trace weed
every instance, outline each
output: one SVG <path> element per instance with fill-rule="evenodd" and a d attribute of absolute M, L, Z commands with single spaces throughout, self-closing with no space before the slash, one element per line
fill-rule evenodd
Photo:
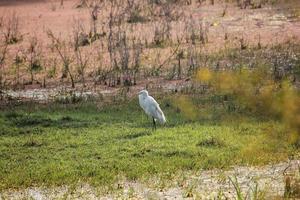
<path fill-rule="evenodd" d="M 297 174 L 293 174 L 295 175 L 285 177 L 285 181 L 284 196 L 286 198 L 300 198 L 300 182 L 299 173 Z"/>
<path fill-rule="evenodd" d="M 223 141 L 219 138 L 215 137 L 212 137 L 208 138 L 197 143 L 196 145 L 200 147 L 224 147 L 225 145 Z"/>
<path fill-rule="evenodd" d="M 243 195 L 239 184 L 236 177 L 233 178 L 235 179 L 233 179 L 229 177 L 230 182 L 233 184 L 236 194 L 237 198 L 237 200 L 243 200 L 245 199 Z"/>

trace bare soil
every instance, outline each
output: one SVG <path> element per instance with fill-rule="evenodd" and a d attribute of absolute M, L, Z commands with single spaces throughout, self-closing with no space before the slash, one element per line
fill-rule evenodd
<path fill-rule="evenodd" d="M 171 22 L 172 28 L 172 39 L 174 42 L 179 38 L 184 37 L 184 28 L 186 24 L 183 15 L 186 15 L 186 19 L 191 18 L 196 22 L 197 28 L 200 23 L 204 22 L 209 25 L 208 42 L 202 48 L 202 52 L 215 52 L 221 49 L 240 46 L 241 40 L 247 45 L 254 46 L 259 45 L 275 45 L 290 40 L 299 42 L 300 38 L 300 17 L 299 19 L 300 2 L 294 1 L 291 5 L 287 3 L 277 4 L 273 6 L 267 5 L 259 9 L 241 9 L 234 4 L 217 3 L 213 6 L 206 3 L 199 5 L 195 3 L 189 6 L 180 6 L 177 8 L 183 11 L 179 20 Z M 65 0 L 62 7 L 59 0 L 44 1 L 33 0 L 29 1 L 15 0 L 11 1 L 7 0 L 0 1 L 0 16 L 10 16 L 12 12 L 16 12 L 20 19 L 20 31 L 24 37 L 22 41 L 9 47 L 9 52 L 5 67 L 8 74 L 12 73 L 12 61 L 18 49 L 27 49 L 29 38 L 33 36 L 37 37 L 42 46 L 45 62 L 49 62 L 52 57 L 59 57 L 51 51 L 49 47 L 50 41 L 46 32 L 50 30 L 61 39 L 66 40 L 72 39 L 72 33 L 75 21 L 80 20 L 87 32 L 91 29 L 91 25 L 90 8 L 75 8 L 79 1 L 75 0 Z M 150 68 L 164 62 L 172 53 L 172 48 L 168 46 L 164 48 L 145 49 L 141 58 L 144 69 Z M 129 39 L 135 37 L 145 41 L 152 42 L 154 35 L 154 24 L 157 22 L 150 22 L 130 24 L 126 25 Z M 109 57 L 106 46 L 100 51 L 102 55 L 102 60 L 100 64 L 89 63 L 85 73 L 87 77 L 96 71 L 95 66 L 101 65 L 102 69 L 109 67 Z M 99 31 L 107 32 L 107 19 L 109 12 L 107 6 L 100 9 L 97 27 Z M 90 62 L 95 61 L 98 53 L 96 51 L 102 48 L 100 43 L 96 42 L 87 48 L 91 57 Z M 58 73 L 54 78 L 47 80 L 47 87 L 51 87 L 61 86 L 60 77 Z M 21 89 L 35 89 L 41 87 L 42 78 L 46 75 L 36 75 L 39 80 L 39 84 L 26 86 Z M 28 77 L 26 69 L 22 69 L 22 83 L 26 83 Z M 169 62 L 163 67 L 167 69 L 174 65 L 174 62 Z M 143 77 L 139 77 L 138 83 L 144 87 Z M 86 77 L 86 81 L 94 81 L 90 78 Z M 227 8 L 224 16 L 222 15 L 226 6 Z M 14 75 L 8 75 L 12 80 Z M 58 67 L 57 72 L 61 71 Z M 58 65 L 60 68 L 60 61 Z"/>
<path fill-rule="evenodd" d="M 234 179 L 236 177 L 243 196 L 248 198 L 252 197 L 254 189 L 257 183 L 257 192 L 262 195 L 266 199 L 283 198 L 285 190 L 286 177 L 299 178 L 300 160 L 291 160 L 289 161 L 280 163 L 273 165 L 268 165 L 260 167 L 244 167 L 236 166 L 229 170 L 211 170 L 201 171 L 197 174 L 187 174 L 176 180 L 172 183 L 168 183 L 169 187 L 161 188 L 159 180 L 153 180 L 151 186 L 138 182 L 127 181 L 119 182 L 115 187 L 115 191 L 110 194 L 103 194 L 103 190 L 83 183 L 72 187 L 68 186 L 52 187 L 34 187 L 25 189 L 2 191 L 0 194 L 0 199 L 33 199 L 37 200 L 48 199 L 131 199 L 166 199 L 170 200 L 175 199 L 214 199 L 219 197 L 222 199 L 236 199 L 237 195 L 233 185 L 229 178 Z"/>
<path fill-rule="evenodd" d="M 204 19 L 211 24 L 209 35 L 209 45 L 213 50 L 223 46 L 219 43 L 224 43 L 224 36 L 226 32 L 233 39 L 242 36 L 251 43 L 257 43 L 259 35 L 261 38 L 261 42 L 267 44 L 271 44 L 275 42 L 280 42 L 293 37 L 300 40 L 300 21 L 298 15 L 293 16 L 294 9 L 297 14 L 297 9 L 300 9 L 300 3 L 295 2 L 291 7 L 285 4 L 273 6 L 266 6 L 260 9 L 239 9 L 235 4 L 228 4 L 226 13 L 224 17 L 221 16 L 226 4 L 220 3 L 213 5 L 203 5 L 199 6 L 195 4 L 191 6 L 184 6 L 184 15 L 193 17 L 196 21 Z M 15 11 L 21 19 L 21 32 L 25 35 L 35 35 L 44 43 L 49 42 L 45 31 L 49 29 L 65 38 L 69 37 L 72 32 L 72 28 L 74 19 L 79 18 L 83 20 L 84 26 L 88 29 L 90 25 L 90 10 L 87 8 L 77 9 L 78 0 L 65 0 L 63 6 L 60 6 L 60 1 L 56 0 L 32 0 L 28 1 L 16 0 L 2 0 L 0 3 L 0 11 L 1 15 L 8 15 Z M 141 38 L 149 33 L 153 34 L 152 23 L 133 24 L 136 34 L 141 34 Z M 184 22 L 180 20 L 173 22 L 173 36 L 183 31 Z M 103 9 L 100 13 L 100 21 L 104 23 L 109 11 Z"/>

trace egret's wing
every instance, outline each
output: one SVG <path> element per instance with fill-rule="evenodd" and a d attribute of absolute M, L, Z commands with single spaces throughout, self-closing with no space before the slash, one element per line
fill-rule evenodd
<path fill-rule="evenodd" d="M 159 105 L 153 97 L 149 96 L 148 96 L 146 100 L 147 100 L 147 104 L 150 105 L 156 105 L 154 106 Z"/>
<path fill-rule="evenodd" d="M 165 123 L 165 118 L 164 114 L 160 108 L 159 104 L 156 101 L 153 97 L 149 96 L 147 99 L 147 105 L 149 106 L 148 108 L 148 112 L 151 116 L 160 121 L 160 123 Z"/>

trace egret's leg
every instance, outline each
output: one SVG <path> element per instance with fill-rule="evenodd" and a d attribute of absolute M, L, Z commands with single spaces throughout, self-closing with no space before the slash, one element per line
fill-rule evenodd
<path fill-rule="evenodd" d="M 154 117 L 153 119 L 153 124 L 155 131 L 156 129 L 156 123 Z"/>

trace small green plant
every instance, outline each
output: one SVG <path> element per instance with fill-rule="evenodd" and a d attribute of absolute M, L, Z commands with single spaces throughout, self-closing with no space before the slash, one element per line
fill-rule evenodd
<path fill-rule="evenodd" d="M 195 191 L 196 187 L 196 183 L 197 182 L 193 181 L 189 183 L 185 189 L 184 196 L 186 198 L 191 198 L 195 196 L 196 192 Z"/>
<path fill-rule="evenodd" d="M 234 188 L 234 189 L 236 193 L 237 200 L 245 200 L 245 198 L 242 193 L 241 189 L 236 176 L 232 179 L 230 176 L 229 179 L 232 184 L 233 184 Z"/>
<path fill-rule="evenodd" d="M 127 194 L 129 198 L 134 198 L 135 194 L 135 191 L 133 187 L 131 185 L 130 188 L 128 190 L 128 194 Z"/>
<path fill-rule="evenodd" d="M 260 191 L 259 192 L 258 183 L 256 182 L 254 182 L 254 186 L 249 186 L 248 190 L 247 190 L 245 195 L 244 196 L 236 176 L 234 176 L 234 178 L 229 177 L 229 181 L 233 184 L 235 192 L 236 192 L 236 199 L 239 200 L 248 200 L 246 199 L 255 200 L 260 200 L 265 199 L 265 195 L 264 192 Z"/>

